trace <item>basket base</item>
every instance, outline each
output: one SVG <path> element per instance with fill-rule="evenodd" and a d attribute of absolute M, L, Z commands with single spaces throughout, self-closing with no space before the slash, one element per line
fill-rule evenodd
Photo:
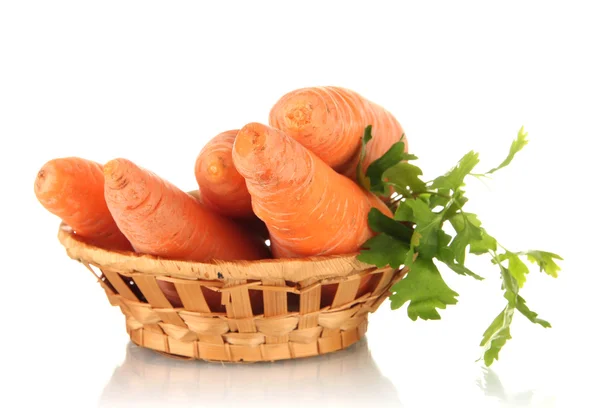
<path fill-rule="evenodd" d="M 202 360 L 210 362 L 229 362 L 233 363 L 270 362 L 280 360 L 303 358 L 327 354 L 347 348 L 354 344 L 364 337 L 368 324 L 367 317 L 356 327 L 325 337 L 321 337 L 310 343 L 300 343 L 289 341 L 285 343 L 250 345 L 240 345 L 225 343 L 208 343 L 197 341 L 182 341 L 146 327 L 134 328 L 127 325 L 127 330 L 132 342 L 138 346 L 153 350 L 170 357 L 187 360 Z"/>

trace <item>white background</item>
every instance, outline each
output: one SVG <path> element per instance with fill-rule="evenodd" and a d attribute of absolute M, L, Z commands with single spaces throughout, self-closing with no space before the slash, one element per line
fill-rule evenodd
<path fill-rule="evenodd" d="M 298 1 L 258 2 L 8 1 L 0 2 L 0 127 L 2 236 L 0 406 L 124 406 L 136 405 L 257 406 L 299 405 L 437 407 L 571 407 L 596 406 L 598 298 L 598 155 L 594 147 L 600 135 L 599 14 L 591 2 L 466 2 Z M 266 122 L 269 109 L 281 95 L 297 87 L 332 84 L 351 88 L 392 111 L 404 127 L 412 150 L 429 177 L 440 174 L 471 148 L 481 153 L 482 170 L 500 163 L 522 124 L 532 140 L 513 164 L 485 185 L 476 180 L 469 181 L 470 210 L 479 213 L 486 229 L 512 250 L 538 248 L 557 252 L 565 258 L 562 274 L 556 281 L 533 269 L 523 293 L 530 307 L 554 325 L 546 330 L 517 315 L 511 339 L 490 372 L 478 364 L 480 334 L 503 306 L 496 270 L 486 260 L 471 265 L 490 279 L 481 283 L 446 274 L 450 286 L 460 293 L 459 304 L 444 311 L 441 322 L 411 322 L 403 310 L 391 311 L 387 302 L 371 317 L 367 343 L 330 357 L 262 366 L 234 366 L 175 362 L 129 345 L 121 313 L 109 304 L 91 274 L 66 256 L 56 237 L 58 221 L 36 202 L 32 189 L 37 170 L 50 158 L 75 155 L 103 162 L 125 156 L 185 189 L 194 189 L 193 162 L 204 143 L 217 133 L 253 121 Z"/>

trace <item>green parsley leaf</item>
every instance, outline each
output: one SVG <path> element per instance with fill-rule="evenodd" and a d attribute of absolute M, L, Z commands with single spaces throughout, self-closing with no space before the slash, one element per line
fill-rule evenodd
<path fill-rule="evenodd" d="M 420 257 L 430 258 L 434 257 L 438 250 L 438 245 L 439 231 L 441 230 L 442 218 L 440 214 L 433 213 L 426 203 L 417 199 L 412 199 L 404 201 L 404 205 L 411 208 L 416 226 L 412 237 L 411 246 L 418 252 Z"/>
<path fill-rule="evenodd" d="M 526 276 L 529 272 L 528 267 L 520 259 L 518 255 L 510 253 L 508 258 L 509 264 L 508 268 L 511 274 L 516 280 L 520 288 L 522 288 L 526 280 Z"/>
<path fill-rule="evenodd" d="M 442 207 L 442 208 L 446 207 L 450 200 L 452 199 L 450 189 L 439 189 L 435 194 L 431 195 L 429 205 L 432 210 L 438 207 Z"/>
<path fill-rule="evenodd" d="M 554 260 L 554 259 L 563 260 L 559 255 L 549 252 L 537 250 L 522 252 L 521 254 L 526 255 L 528 260 L 532 263 L 539 265 L 540 271 L 545 273 L 555 278 L 558 277 L 558 272 L 561 270 Z"/>
<path fill-rule="evenodd" d="M 460 275 L 469 276 L 477 280 L 483 280 L 485 279 L 481 276 L 473 272 L 465 266 L 454 262 L 444 262 L 449 268 L 455 272 Z"/>
<path fill-rule="evenodd" d="M 458 190 L 464 183 L 464 179 L 474 168 L 479 162 L 479 154 L 471 151 L 462 157 L 456 166 L 447 173 L 445 175 L 437 177 L 432 183 L 431 188 L 436 189 L 447 189 Z"/>
<path fill-rule="evenodd" d="M 490 251 L 495 252 L 497 249 L 497 243 L 496 239 L 489 235 L 484 228 L 480 227 L 482 239 L 480 240 L 474 240 L 470 242 L 469 252 L 476 255 L 480 255 L 489 253 Z"/>
<path fill-rule="evenodd" d="M 505 290 L 504 298 L 507 299 L 509 307 L 515 308 L 523 315 L 532 322 L 540 325 L 546 328 L 551 327 L 550 323 L 544 320 L 537 318 L 538 314 L 532 311 L 527 307 L 525 299 L 519 295 L 519 289 L 520 287 L 517 280 L 510 271 L 501 265 L 502 276 L 503 280 L 503 287 Z"/>
<path fill-rule="evenodd" d="M 502 168 L 508 166 L 512 161 L 517 152 L 521 150 L 526 146 L 528 142 L 527 137 L 528 133 L 524 131 L 524 126 L 519 131 L 517 138 L 512 143 L 508 155 L 502 163 L 498 166 L 492 169 L 484 174 L 491 174 Z"/>
<path fill-rule="evenodd" d="M 439 254 L 446 253 L 453 259 L 453 253 L 449 250 L 448 245 L 451 241 L 452 240 L 452 236 L 440 229 L 438 232 L 438 250 Z"/>
<path fill-rule="evenodd" d="M 366 241 L 366 242 L 363 246 L 364 248 L 357 257 L 359 261 L 382 268 L 389 265 L 393 268 L 398 268 L 404 264 L 409 249 L 409 245 L 384 233 L 381 233 Z"/>
<path fill-rule="evenodd" d="M 438 245 L 439 243 L 437 258 L 444 263 L 453 271 L 460 275 L 466 276 L 470 276 L 478 280 L 483 280 L 484 278 L 477 274 L 473 272 L 465 266 L 455 262 L 455 253 L 448 245 L 452 239 L 450 235 L 440 230 L 439 232 Z"/>
<path fill-rule="evenodd" d="M 516 307 L 518 311 L 532 322 L 540 325 L 545 328 L 550 328 L 551 324 L 547 321 L 537 318 L 538 314 L 532 311 L 527 307 L 524 299 L 519 295 L 517 295 L 516 300 Z"/>
<path fill-rule="evenodd" d="M 464 191 L 461 189 L 457 189 L 454 193 L 451 198 L 448 202 L 449 206 L 444 209 L 444 221 L 448 220 L 458 213 L 462 212 L 462 209 L 468 200 L 464 195 Z"/>
<path fill-rule="evenodd" d="M 413 233 L 412 229 L 397 221 L 384 215 L 381 211 L 376 208 L 371 208 L 371 209 L 368 215 L 368 222 L 371 229 L 375 232 L 383 232 L 390 236 L 401 240 L 409 244 Z"/>
<path fill-rule="evenodd" d="M 484 348 L 484 356 L 483 356 L 486 366 L 490 366 L 494 360 L 498 360 L 500 350 L 501 350 L 508 340 L 512 338 L 510 332 L 510 326 L 514 313 L 514 308 L 507 305 L 501 313 L 495 318 L 490 326 L 485 330 L 480 346 Z"/>
<path fill-rule="evenodd" d="M 403 142 L 394 143 L 387 152 L 379 158 L 371 163 L 366 171 L 366 175 L 369 180 L 372 192 L 384 194 L 386 191 L 386 183 L 382 177 L 387 170 L 405 160 L 412 160 L 417 159 L 415 155 L 408 154 L 404 152 L 405 146 Z"/>
<path fill-rule="evenodd" d="M 455 255 L 455 258 L 459 264 L 464 265 L 465 261 L 465 253 L 467 246 L 474 242 L 482 240 L 481 222 L 477 218 L 475 214 L 469 213 L 459 213 L 450 218 L 450 222 L 457 233 L 450 246 Z"/>
<path fill-rule="evenodd" d="M 509 260 L 508 270 L 511 275 L 515 278 L 519 287 L 522 288 L 526 280 L 526 276 L 529 272 L 528 267 L 520 260 L 519 255 L 510 251 L 506 251 L 506 252 L 497 256 L 499 261 Z"/>
<path fill-rule="evenodd" d="M 396 211 L 394 216 L 395 220 L 402 221 L 415 222 L 415 219 L 412 208 L 410 205 L 406 205 L 406 202 L 401 202 L 398 207 Z"/>
<path fill-rule="evenodd" d="M 483 356 L 485 364 L 488 366 L 492 364 L 494 360 L 498 360 L 499 353 L 505 344 L 507 340 L 511 339 L 510 328 L 514 314 L 518 290 L 518 285 L 508 270 L 501 263 L 501 261 L 495 253 L 494 258 L 501 270 L 502 282 L 502 287 L 505 291 L 504 296 L 508 302 L 503 311 L 493 320 L 492 324 L 488 327 L 484 333 L 483 338 L 480 344 L 484 350 Z"/>
<path fill-rule="evenodd" d="M 510 328 L 516 310 L 533 323 L 550 328 L 550 323 L 538 317 L 537 313 L 528 308 L 525 299 L 518 293 L 525 283 L 529 269 L 521 258 L 525 257 L 550 276 L 557 277 L 560 268 L 555 261 L 563 259 L 554 253 L 543 251 L 512 252 L 507 250 L 501 254 L 497 254 L 498 247 L 503 248 L 482 226 L 476 215 L 462 210 L 468 201 L 464 188 L 466 175 L 485 177 L 510 164 L 516 154 L 527 144 L 526 133 L 521 129 L 517 139 L 512 144 L 508 157 L 497 167 L 484 174 L 476 174 L 472 172 L 479 161 L 479 155 L 471 150 L 449 172 L 425 184 L 421 178 L 423 173 L 419 167 L 405 161 L 417 158 L 404 153 L 403 139 L 395 145 L 382 157 L 371 164 L 363 177 L 364 170 L 359 171 L 359 183 L 374 192 L 382 194 L 391 186 L 397 194 L 391 198 L 388 205 L 394 212 L 393 219 L 375 209 L 370 211 L 368 219 L 370 227 L 377 235 L 366 242 L 358 257 L 363 262 L 380 267 L 390 266 L 397 268 L 404 264 L 410 272 L 392 287 L 391 304 L 392 309 L 397 309 L 408 303 L 407 312 L 410 319 L 440 319 L 438 309 L 445 309 L 448 304 L 456 304 L 458 294 L 448 287 L 438 269 L 436 261 L 442 262 L 453 272 L 480 280 L 484 278 L 465 266 L 466 254 L 491 255 L 492 263 L 499 267 L 506 306 L 485 331 L 481 343 L 485 364 L 490 365 L 497 359 L 502 348 L 511 337 Z M 365 131 L 360 159 L 362 165 L 365 155 L 365 146 L 371 138 L 371 130 L 369 126 Z M 443 228 L 448 220 L 453 228 Z"/>
<path fill-rule="evenodd" d="M 419 167 L 406 162 L 401 162 L 386 170 L 383 175 L 383 178 L 388 180 L 388 183 L 393 186 L 396 191 L 405 197 L 408 197 L 414 194 L 423 193 L 427 191 L 426 184 L 420 178 L 422 171 Z"/>
<path fill-rule="evenodd" d="M 499 265 L 501 272 L 502 284 L 502 288 L 505 292 L 504 297 L 508 301 L 510 305 L 514 307 L 516 304 L 516 296 L 518 295 L 519 287 L 517 280 L 512 275 L 510 271 L 503 265 L 500 262 Z M 498 256 L 496 254 L 495 258 L 498 260 Z"/>
<path fill-rule="evenodd" d="M 441 276 L 439 271 L 431 259 L 424 259 L 419 256 L 412 264 L 410 271 L 405 278 L 396 283 L 391 289 L 392 293 L 390 297 L 392 309 L 397 309 L 403 306 L 407 301 L 409 304 L 407 310 L 409 318 L 413 320 L 420 318 L 424 320 L 437 319 L 441 319 L 437 309 L 445 309 L 447 305 L 453 305 L 457 303 L 457 298 L 458 294 L 448 287 Z"/>
<path fill-rule="evenodd" d="M 504 310 L 492 323 L 484 333 L 482 341 L 480 345 L 484 347 L 484 360 L 486 365 L 491 365 L 493 360 L 497 360 L 500 351 L 510 337 L 510 327 L 515 309 L 532 322 L 547 328 L 551 327 L 550 323 L 542 319 L 538 318 L 538 314 L 532 311 L 527 307 L 525 299 L 519 295 L 519 284 L 510 268 L 510 260 L 517 254 L 507 251 L 507 253 L 500 255 L 494 254 L 493 261 L 500 267 L 502 279 L 502 287 L 505 292 L 503 297 L 507 300 L 507 304 Z M 502 261 L 508 259 L 509 261 L 509 269 L 502 265 Z"/>

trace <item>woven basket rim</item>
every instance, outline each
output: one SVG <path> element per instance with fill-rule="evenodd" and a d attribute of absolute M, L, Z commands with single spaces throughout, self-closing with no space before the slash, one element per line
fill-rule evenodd
<path fill-rule="evenodd" d="M 58 239 L 65 248 L 69 257 L 76 260 L 100 267 L 127 273 L 142 273 L 151 275 L 176 277 L 184 279 L 201 280 L 216 280 L 239 279 L 247 280 L 258 279 L 283 279 L 293 282 L 298 282 L 313 278 L 317 280 L 344 277 L 369 269 L 376 269 L 376 267 L 362 262 L 357 259 L 357 254 L 319 256 L 303 258 L 285 259 L 267 259 L 248 261 L 224 261 L 202 262 L 170 260 L 151 255 L 128 252 L 108 250 L 88 244 L 71 232 L 70 228 L 62 222 L 59 228 Z"/>

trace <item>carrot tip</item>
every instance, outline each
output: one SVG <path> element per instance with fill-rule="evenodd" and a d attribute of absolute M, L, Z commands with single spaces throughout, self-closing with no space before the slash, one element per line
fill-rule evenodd
<path fill-rule="evenodd" d="M 125 172 L 124 159 L 113 159 L 105 164 L 103 168 L 105 179 L 106 184 L 112 188 L 116 189 L 120 189 L 124 187 L 127 183 L 127 179 L 124 180 L 123 177 Z"/>
<path fill-rule="evenodd" d="M 38 199 L 50 199 L 57 193 L 57 189 L 61 189 L 61 186 L 58 184 L 56 164 L 54 160 L 51 160 L 44 165 L 38 172 L 34 184 L 34 191 Z"/>
<path fill-rule="evenodd" d="M 118 166 L 118 159 L 114 159 L 106 163 L 103 168 L 104 174 L 107 176 L 113 174 L 116 169 Z"/>
<path fill-rule="evenodd" d="M 204 164 L 203 162 L 201 166 L 206 166 L 205 177 L 205 181 L 212 183 L 223 183 L 227 179 L 227 175 L 228 167 L 223 156 L 221 152 L 215 152 L 210 154 L 206 155 Z"/>
<path fill-rule="evenodd" d="M 208 171 L 212 176 L 217 175 L 220 173 L 221 169 L 216 161 L 208 165 Z"/>
<path fill-rule="evenodd" d="M 303 103 L 298 103 L 294 105 L 289 107 L 285 111 L 284 115 L 286 124 L 288 128 L 292 128 L 299 129 L 311 123 L 312 119 L 312 107 Z"/>
<path fill-rule="evenodd" d="M 255 124 L 249 124 L 244 127 L 243 130 L 238 133 L 235 144 L 236 153 L 242 157 L 247 157 L 250 153 L 263 150 L 266 140 L 266 132 L 262 129 L 265 125 Z"/>
<path fill-rule="evenodd" d="M 46 171 L 42 168 L 38 173 L 36 178 L 34 187 L 35 189 L 36 194 L 44 190 L 43 187 L 47 179 L 46 175 Z"/>

